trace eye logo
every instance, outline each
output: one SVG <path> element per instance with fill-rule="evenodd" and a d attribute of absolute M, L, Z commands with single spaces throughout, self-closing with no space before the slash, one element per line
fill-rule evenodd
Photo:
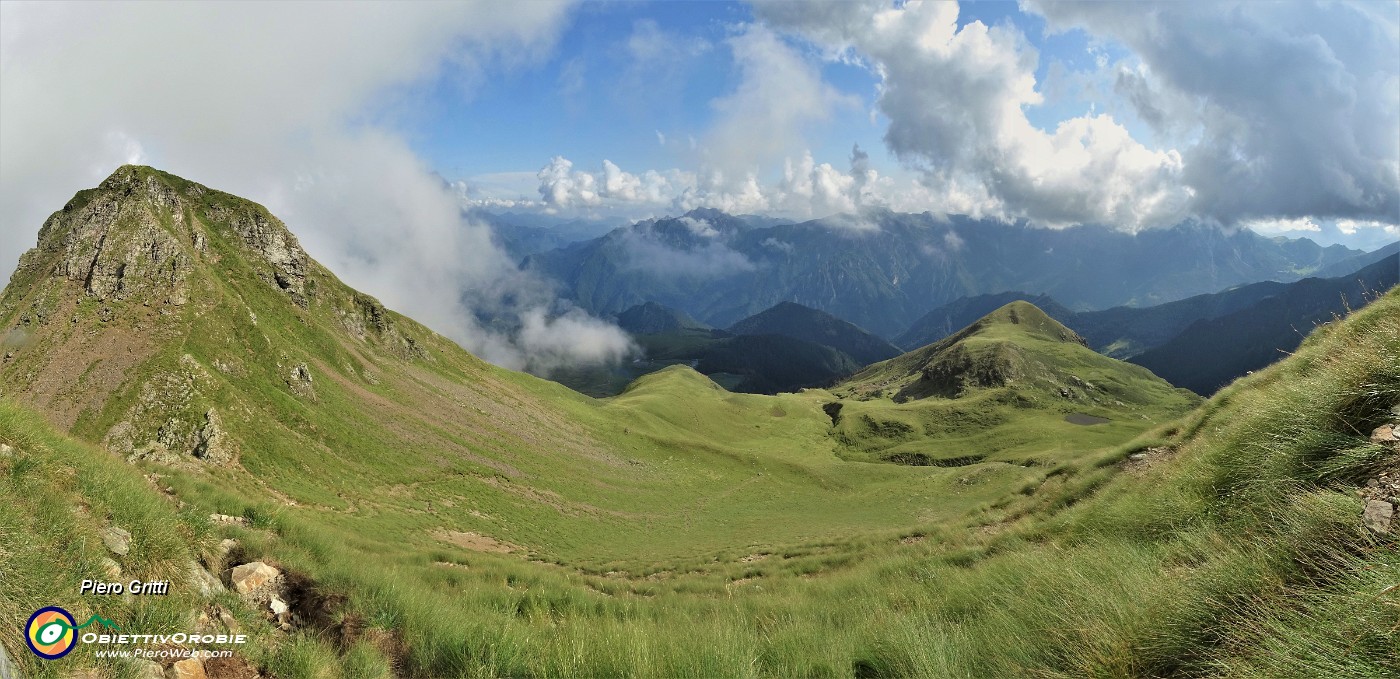
<path fill-rule="evenodd" d="M 105 628 L 120 629 L 110 621 L 94 613 L 84 624 L 78 625 L 72 615 L 64 609 L 56 606 L 51 606 L 40 609 L 33 614 L 26 625 L 26 642 L 32 652 L 41 658 L 55 660 L 64 657 L 76 646 L 77 639 L 76 632 L 100 621 Z"/>
<path fill-rule="evenodd" d="M 26 641 L 30 649 L 40 658 L 54 660 L 64 657 L 76 646 L 76 621 L 67 611 L 60 607 L 50 606 L 38 610 L 30 618 L 26 627 Z"/>

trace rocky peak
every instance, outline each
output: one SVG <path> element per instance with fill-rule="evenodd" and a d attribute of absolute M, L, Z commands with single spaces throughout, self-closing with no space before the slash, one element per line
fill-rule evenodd
<path fill-rule="evenodd" d="M 86 294 L 101 301 L 137 299 L 145 303 L 184 304 L 188 298 L 188 278 L 193 263 L 210 257 L 210 237 L 220 233 L 237 237 L 225 239 L 242 245 L 259 276 L 288 295 L 293 302 L 305 308 L 309 301 L 305 283 L 310 260 L 295 237 L 262 206 L 144 166 L 123 165 L 95 188 L 79 192 L 63 209 L 52 214 L 41 227 L 37 247 L 23 255 L 11 283 L 26 277 L 56 277 L 82 283 Z"/>

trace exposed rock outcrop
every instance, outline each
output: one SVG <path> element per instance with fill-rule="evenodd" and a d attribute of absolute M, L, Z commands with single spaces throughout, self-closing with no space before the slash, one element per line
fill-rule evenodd
<path fill-rule="evenodd" d="M 221 421 L 217 411 L 211 408 L 205 414 L 204 422 L 195 434 L 195 444 L 192 452 L 193 456 L 214 464 L 226 464 L 232 462 L 235 456 L 233 445 L 223 430 Z"/>
<path fill-rule="evenodd" d="M 298 306 L 307 307 L 309 303 L 306 286 L 309 258 L 297 240 L 283 224 L 263 209 L 244 211 L 215 211 L 213 217 L 223 219 L 251 250 L 257 253 L 271 267 L 270 271 L 261 273 L 268 281 L 287 293 Z"/>
<path fill-rule="evenodd" d="M 238 593 L 246 598 L 256 599 L 260 594 L 267 598 L 273 594 L 272 590 L 281 574 L 279 570 L 261 561 L 257 561 L 240 565 L 233 568 L 230 577 L 231 584 Z"/>

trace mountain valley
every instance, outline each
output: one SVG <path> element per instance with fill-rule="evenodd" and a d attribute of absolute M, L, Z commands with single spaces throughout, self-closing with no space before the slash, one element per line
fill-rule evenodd
<path fill-rule="evenodd" d="M 1268 674 L 1322 657 L 1343 673 L 1378 676 L 1395 661 L 1397 636 L 1378 591 L 1400 578 L 1393 535 L 1362 527 L 1358 489 L 1392 469 L 1400 448 L 1371 434 L 1400 419 L 1400 295 L 1392 291 L 1346 319 L 1317 328 L 1292 357 L 1236 382 L 1206 402 L 1139 367 L 1095 352 L 1071 325 L 1022 300 L 1000 304 L 939 341 L 903 354 L 859 327 L 812 309 L 783 304 L 721 331 L 659 306 L 617 309 L 624 324 L 698 342 L 769 341 L 775 354 L 803 342 L 847 356 L 828 385 L 768 395 L 734 393 L 683 363 L 639 377 L 614 397 L 594 399 L 549 381 L 493 366 L 343 282 L 309 256 L 289 229 L 260 205 L 145 166 L 125 166 L 51 215 L 0 297 L 0 554 L 0 613 L 11 618 L 54 602 L 89 615 L 76 584 L 114 567 L 126 577 L 172 580 L 172 597 L 115 601 L 101 613 L 143 632 L 177 631 L 191 619 L 213 631 L 246 630 L 258 642 L 237 651 L 237 671 L 274 676 L 924 676 Z M 282 574 L 291 618 L 238 594 L 234 568 L 259 562 Z M 712 230 L 735 239 L 822 237 L 800 225 L 756 227 L 702 214 Z M 129 677 L 141 669 L 80 645 L 63 670 Z M 656 235 L 696 245 L 695 224 L 656 222 Z M 27 655 L 10 654 L 27 677 L 59 671 Z M 20 629 L 0 628 L 5 649 L 24 649 Z M 752 306 L 746 301 L 700 317 L 708 323 Z M 1339 256 L 1318 249 L 1299 269 Z M 116 529 L 128 536 L 119 551 L 105 537 Z M 601 309 L 635 300 L 617 291 Z"/>

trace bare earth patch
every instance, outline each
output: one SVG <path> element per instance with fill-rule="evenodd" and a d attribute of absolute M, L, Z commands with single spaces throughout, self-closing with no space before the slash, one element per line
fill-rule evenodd
<path fill-rule="evenodd" d="M 1141 474 L 1174 455 L 1176 451 L 1175 447 L 1165 446 L 1149 447 L 1139 452 L 1131 454 L 1123 463 L 1123 471 L 1134 474 Z"/>
<path fill-rule="evenodd" d="M 468 550 L 489 553 L 511 553 L 521 549 L 519 546 L 474 532 L 449 531 L 442 528 L 432 532 L 434 538 Z"/>

